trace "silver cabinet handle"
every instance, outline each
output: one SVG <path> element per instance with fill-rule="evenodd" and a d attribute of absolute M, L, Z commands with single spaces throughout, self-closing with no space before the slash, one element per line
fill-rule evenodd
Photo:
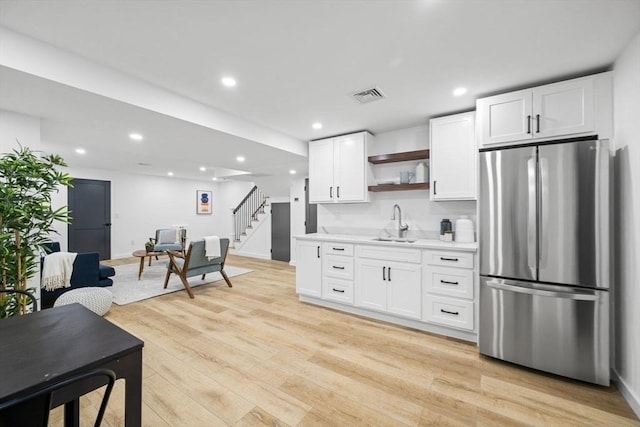
<path fill-rule="evenodd" d="M 549 193 L 550 189 L 549 184 L 549 162 L 547 158 L 539 157 L 538 161 L 539 165 L 539 201 L 538 205 L 539 215 L 538 242 L 539 264 L 539 268 L 543 268 L 547 265 L 547 261 L 549 249 L 548 231 L 549 223 L 549 206 L 550 202 L 549 197 Z"/>
<path fill-rule="evenodd" d="M 545 290 L 529 288 L 513 285 L 508 285 L 493 281 L 486 282 L 487 286 L 492 288 L 512 292 L 540 296 L 560 298 L 573 300 L 592 301 L 599 300 L 597 295 L 581 293 L 567 292 Z"/>
<path fill-rule="evenodd" d="M 528 198 L 527 223 L 527 263 L 532 276 L 530 277 L 537 278 L 537 261 L 538 255 L 536 231 L 537 227 L 537 213 L 536 208 L 538 196 L 537 187 L 536 161 L 535 157 L 532 157 L 527 160 Z"/>

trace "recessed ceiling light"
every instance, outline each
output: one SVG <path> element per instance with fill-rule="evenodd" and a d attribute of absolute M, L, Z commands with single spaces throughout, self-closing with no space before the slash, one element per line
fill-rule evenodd
<path fill-rule="evenodd" d="M 467 88 L 463 87 L 458 87 L 453 91 L 453 95 L 456 96 L 460 96 L 464 95 L 467 91 Z"/>
<path fill-rule="evenodd" d="M 323 126 L 322 123 L 318 122 L 316 122 L 312 124 L 312 128 L 317 130 L 322 129 Z"/>
<path fill-rule="evenodd" d="M 203 172 L 206 171 L 206 167 L 202 166 L 198 169 Z"/>
<path fill-rule="evenodd" d="M 80 155 L 86 154 L 86 150 L 82 148 L 78 148 L 74 151 L 78 154 L 82 154 Z"/>
<path fill-rule="evenodd" d="M 141 141 L 143 139 L 143 135 L 142 135 L 138 133 L 130 133 L 129 135 L 130 139 L 134 140 L 135 141 Z"/>
<path fill-rule="evenodd" d="M 219 179 L 217 177 L 213 177 L 212 179 L 213 181 L 217 181 Z"/>
<path fill-rule="evenodd" d="M 296 171 L 295 170 L 291 170 L 288 172 L 292 175 L 295 175 L 296 173 Z"/>
<path fill-rule="evenodd" d="M 170 172 L 167 173 L 168 176 L 173 176 L 174 174 L 174 173 L 170 171 Z"/>
<path fill-rule="evenodd" d="M 221 81 L 224 86 L 228 87 L 232 87 L 236 86 L 236 80 L 232 77 L 227 76 L 227 77 L 222 78 L 222 80 Z"/>
<path fill-rule="evenodd" d="M 245 157 L 241 156 L 236 157 L 236 160 L 239 162 L 243 162 L 245 161 Z"/>

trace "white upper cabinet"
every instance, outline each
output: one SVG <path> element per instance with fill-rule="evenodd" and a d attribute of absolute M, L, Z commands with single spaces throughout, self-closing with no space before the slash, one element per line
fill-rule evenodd
<path fill-rule="evenodd" d="M 523 140 L 532 138 L 531 127 L 531 119 L 533 99 L 531 90 L 523 90 L 494 96 L 489 98 L 479 99 L 477 102 L 477 109 L 482 131 L 481 136 L 481 142 L 483 145 L 500 143 Z"/>
<path fill-rule="evenodd" d="M 594 128 L 594 78 L 584 78 L 540 87 L 533 91 L 532 133 L 534 137 L 549 137 L 579 133 L 592 132 Z"/>
<path fill-rule="evenodd" d="M 601 139 L 611 137 L 612 120 L 611 73 L 604 73 L 595 75 L 498 95 L 477 100 L 478 130 L 480 147 L 486 147 L 526 142 L 532 140 L 579 136 L 597 134 Z"/>
<path fill-rule="evenodd" d="M 430 120 L 430 159 L 431 169 L 430 174 L 431 186 L 430 199 L 435 201 L 452 200 L 475 200 L 477 196 L 477 149 L 475 141 L 475 112 L 469 112 Z"/>
<path fill-rule="evenodd" d="M 358 202 L 368 201 L 367 180 L 368 171 L 367 167 L 367 145 L 372 136 L 367 132 L 358 133 L 309 142 L 309 203 Z"/>

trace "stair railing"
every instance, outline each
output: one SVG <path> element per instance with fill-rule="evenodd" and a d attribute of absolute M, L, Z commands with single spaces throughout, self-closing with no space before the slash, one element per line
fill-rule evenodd
<path fill-rule="evenodd" d="M 257 215 L 260 213 L 264 213 L 264 207 L 266 204 L 267 197 L 259 190 L 257 186 L 254 186 L 239 204 L 232 212 L 233 214 L 234 240 L 239 242 L 241 234 L 245 234 L 247 228 L 251 227 L 251 222 L 257 219 Z"/>

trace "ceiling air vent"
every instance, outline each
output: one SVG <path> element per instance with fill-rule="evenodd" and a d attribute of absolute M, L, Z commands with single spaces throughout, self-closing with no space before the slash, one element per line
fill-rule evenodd
<path fill-rule="evenodd" d="M 352 95 L 359 103 L 363 104 L 385 98 L 385 96 L 382 92 L 378 87 L 376 87 L 369 89 L 365 90 L 355 93 Z"/>

